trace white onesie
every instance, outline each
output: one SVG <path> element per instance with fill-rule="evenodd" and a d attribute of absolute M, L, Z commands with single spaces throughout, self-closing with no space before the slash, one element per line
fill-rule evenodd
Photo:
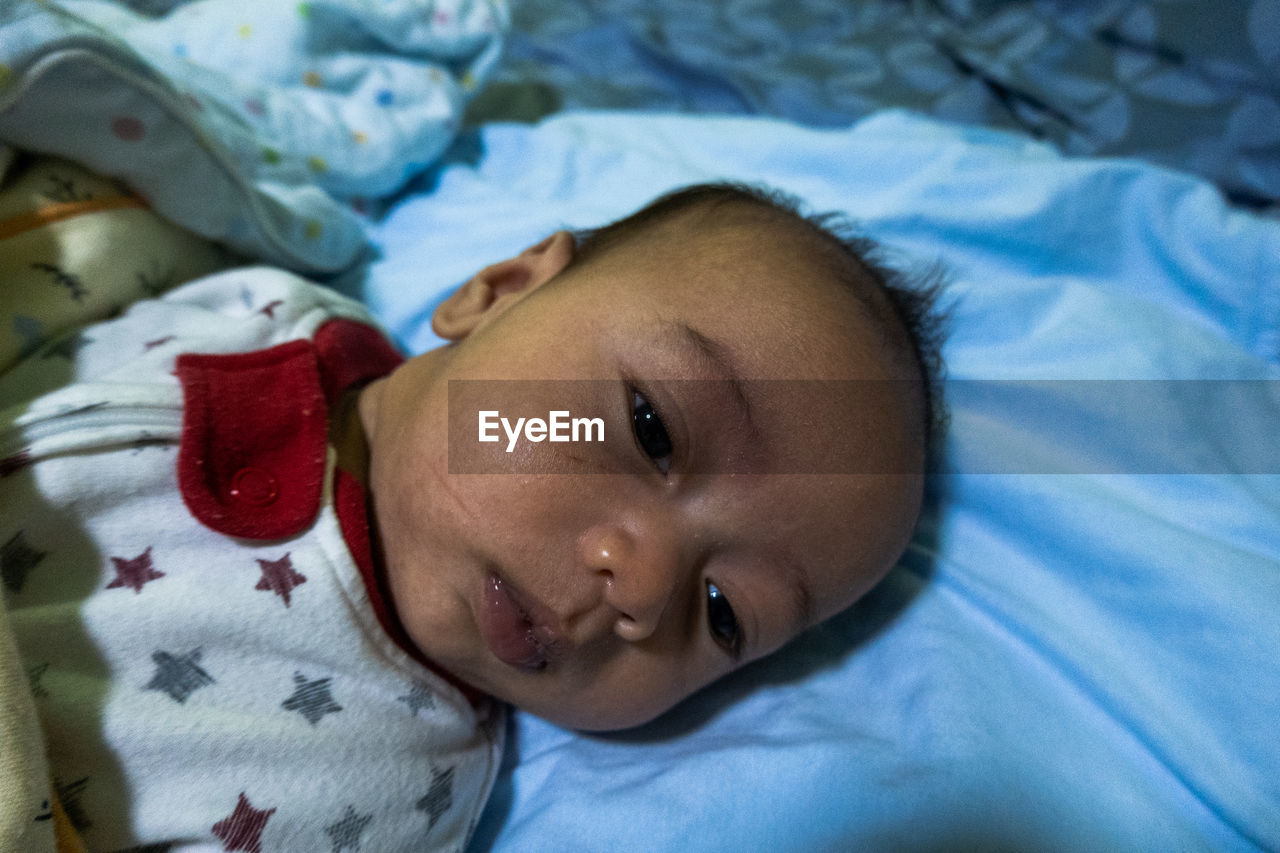
<path fill-rule="evenodd" d="M 364 490 L 336 467 L 327 441 L 328 409 L 344 389 L 387 373 L 400 360 L 361 306 L 282 271 L 253 267 L 222 273 L 135 306 L 117 319 L 85 328 L 30 355 L 0 379 L 0 580 L 45 733 L 57 796 L 91 850 L 148 846 L 229 851 L 344 851 L 455 850 L 464 847 L 494 781 L 503 731 L 500 705 L 464 694 L 413 653 L 388 602 L 370 556 Z"/>

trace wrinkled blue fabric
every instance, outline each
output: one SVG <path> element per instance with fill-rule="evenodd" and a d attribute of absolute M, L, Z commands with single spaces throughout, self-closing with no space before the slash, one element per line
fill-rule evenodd
<path fill-rule="evenodd" d="M 610 0 L 525 0 L 513 6 L 513 35 L 494 90 L 475 116 L 486 119 L 540 115 L 555 109 L 626 109 L 767 115 L 814 126 L 839 127 L 882 108 L 908 108 L 944 119 L 1018 130 L 1072 154 L 1134 156 L 1209 177 L 1244 203 L 1274 207 L 1280 199 L 1280 2 L 1262 0 L 1226 4 L 1180 0 L 1113 2 L 1108 0 L 788 0 L 779 3 L 754 0 Z"/>
<path fill-rule="evenodd" d="M 1043 408 L 985 410 L 972 398 L 954 401 L 948 450 L 960 473 L 936 479 L 934 499 L 898 568 L 866 599 L 773 657 L 738 672 L 639 732 L 586 738 L 516 713 L 507 767 L 473 844 L 476 850 L 666 850 L 1027 849 L 1280 849 L 1280 739 L 1274 737 L 1280 666 L 1280 476 L 1244 473 L 971 473 L 1014 440 L 1034 458 L 1053 458 L 1072 398 L 1056 393 Z M 538 126 L 492 125 L 471 140 L 471 152 L 430 176 L 430 191 L 408 195 L 374 231 L 383 255 L 363 284 L 368 302 L 414 350 L 438 344 L 427 327 L 430 306 L 454 284 L 563 226 L 599 225 L 675 185 L 721 177 L 763 181 L 800 195 L 815 209 L 846 211 L 907 266 L 942 262 L 949 271 L 953 329 L 945 352 L 953 379 L 1280 379 L 1280 224 L 1232 209 L 1203 181 L 1130 160 L 1070 160 L 1023 138 L 888 111 L 844 129 L 813 130 L 774 120 L 625 114 L 564 114 Z M 1144 412 L 1122 407 L 1096 420 L 1096 445 L 1121 462 L 1140 454 L 1154 425 Z"/>

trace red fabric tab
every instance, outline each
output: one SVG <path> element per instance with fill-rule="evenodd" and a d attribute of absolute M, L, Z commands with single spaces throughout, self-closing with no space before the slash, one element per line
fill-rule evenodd
<path fill-rule="evenodd" d="M 242 354 L 185 354 L 178 358 L 175 371 L 184 389 L 183 432 L 178 462 L 178 479 L 184 502 L 195 518 L 215 531 L 241 538 L 264 540 L 281 539 L 303 532 L 313 521 L 320 509 L 326 465 L 329 404 L 335 403 L 343 392 L 389 373 L 405 360 L 376 329 L 350 320 L 334 319 L 319 327 L 313 341 L 297 340 L 268 349 Z M 353 477 L 340 470 L 335 472 L 334 501 L 343 537 L 362 576 L 375 616 L 388 635 L 412 657 L 456 686 L 474 706 L 484 701 L 485 696 L 437 667 L 414 646 L 393 607 L 382 565 L 374 559 L 365 489 Z"/>
<path fill-rule="evenodd" d="M 317 330 L 314 340 L 320 359 L 323 388 L 326 400 L 333 406 L 343 391 L 350 387 L 363 384 L 387 374 L 404 361 L 404 357 L 397 352 L 382 334 L 370 326 L 346 319 L 338 318 L 327 322 Z"/>
<path fill-rule="evenodd" d="M 187 507 L 197 519 L 213 530 L 237 537 L 267 540 L 283 538 L 299 533 L 312 522 L 320 505 L 325 467 L 328 415 L 314 346 L 301 339 L 252 353 L 215 355 L 180 355 L 175 368 L 184 390 L 184 422 L 178 465 L 179 485 Z"/>

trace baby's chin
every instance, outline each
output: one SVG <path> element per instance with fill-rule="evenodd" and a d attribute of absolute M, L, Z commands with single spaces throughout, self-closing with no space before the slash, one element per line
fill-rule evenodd
<path fill-rule="evenodd" d="M 636 728 L 650 723 L 661 717 L 679 702 L 667 704 L 660 707 L 627 706 L 609 707 L 585 703 L 581 704 L 567 703 L 560 696 L 543 699 L 516 701 L 504 700 L 514 707 L 562 728 L 577 731 L 593 733 L 617 732 Z"/>

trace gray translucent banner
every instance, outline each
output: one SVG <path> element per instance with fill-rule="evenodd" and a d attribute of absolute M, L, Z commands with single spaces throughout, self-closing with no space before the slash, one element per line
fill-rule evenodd
<path fill-rule="evenodd" d="M 454 380 L 449 383 L 449 471 L 456 474 L 627 474 L 667 465 L 683 474 L 914 474 L 922 471 L 972 474 L 1280 474 L 1280 380 L 949 380 L 943 390 L 950 421 L 940 452 L 926 463 L 914 452 L 915 442 L 905 431 L 886 429 L 884 414 L 898 401 L 921 393 L 918 384 L 900 381 L 754 380 L 735 382 L 704 380 L 623 381 L 619 380 Z"/>

